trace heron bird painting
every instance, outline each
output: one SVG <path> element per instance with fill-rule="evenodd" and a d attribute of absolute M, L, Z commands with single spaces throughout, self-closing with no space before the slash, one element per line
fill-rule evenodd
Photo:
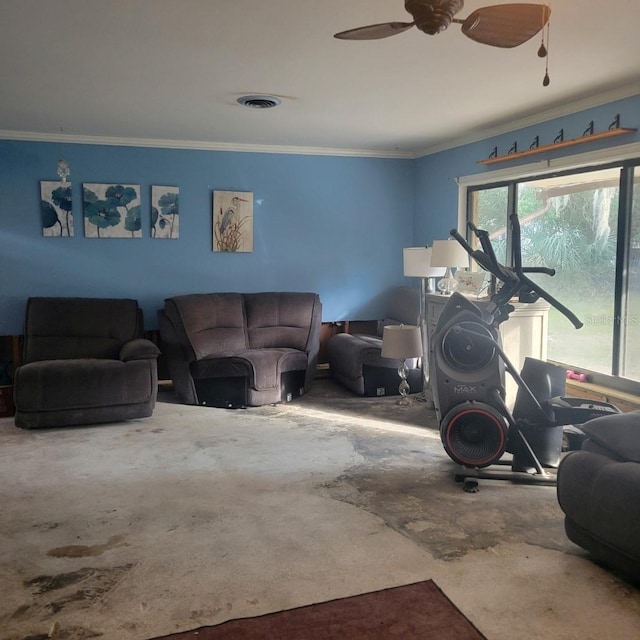
<path fill-rule="evenodd" d="M 219 191 L 214 191 L 213 200 L 213 250 L 220 252 L 253 252 L 253 193 L 249 192 Z"/>

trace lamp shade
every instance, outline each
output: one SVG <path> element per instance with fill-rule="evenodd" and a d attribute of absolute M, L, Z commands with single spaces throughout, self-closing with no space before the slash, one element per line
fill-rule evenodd
<path fill-rule="evenodd" d="M 435 240 L 433 244 L 431 259 L 431 265 L 442 267 L 462 267 L 469 268 L 469 256 L 463 247 L 456 240 Z"/>
<path fill-rule="evenodd" d="M 417 277 L 430 278 L 443 276 L 445 272 L 445 268 L 441 267 L 432 267 L 431 264 L 432 247 L 411 247 L 403 249 L 403 257 L 404 275 L 408 277 Z"/>
<path fill-rule="evenodd" d="M 413 325 L 389 325 L 384 328 L 381 355 L 383 357 L 398 359 L 417 358 L 423 355 L 421 334 L 420 327 Z"/>

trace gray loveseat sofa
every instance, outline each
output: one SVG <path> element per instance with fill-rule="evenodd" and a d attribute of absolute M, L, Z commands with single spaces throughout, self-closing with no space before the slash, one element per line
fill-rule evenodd
<path fill-rule="evenodd" d="M 154 409 L 157 393 L 157 358 L 160 350 L 154 343 L 143 338 L 143 323 L 142 312 L 136 300 L 125 299 L 47 297 L 35 297 L 28 300 L 26 309 L 23 363 L 16 369 L 14 386 L 15 424 L 22 428 L 55 427 L 119 421 L 150 416 Z"/>
<path fill-rule="evenodd" d="M 565 528 L 568 538 L 591 553 L 595 559 L 624 573 L 636 583 L 640 583 L 640 411 L 603 416 L 590 421 L 579 427 L 587 434 L 581 450 L 568 453 L 561 462 L 558 469 L 557 484 L 558 501 L 565 514 Z"/>
<path fill-rule="evenodd" d="M 319 350 L 322 309 L 318 294 L 299 292 L 262 292 L 258 293 L 209 293 L 184 295 L 168 298 L 159 314 L 159 326 L 162 345 L 178 399 L 184 403 L 230 408 L 257 406 L 291 400 L 309 390 L 315 375 Z"/>

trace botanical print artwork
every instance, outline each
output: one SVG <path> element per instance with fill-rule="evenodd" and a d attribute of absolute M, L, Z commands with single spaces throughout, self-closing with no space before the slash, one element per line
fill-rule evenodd
<path fill-rule="evenodd" d="M 104 184 L 84 183 L 83 188 L 84 237 L 117 238 L 142 238 L 141 225 L 140 190 L 139 185 Z"/>
<path fill-rule="evenodd" d="M 72 237 L 74 234 L 73 223 L 72 202 L 71 183 L 67 183 L 63 185 L 60 181 L 40 181 L 41 203 L 41 212 L 42 232 L 43 236 L 50 237 Z"/>
<path fill-rule="evenodd" d="M 179 188 L 174 186 L 166 186 L 152 185 L 151 190 L 151 237 L 156 238 L 177 239 L 179 236 Z"/>
<path fill-rule="evenodd" d="M 253 252 L 253 192 L 214 191 L 213 200 L 213 250 L 219 252 Z"/>

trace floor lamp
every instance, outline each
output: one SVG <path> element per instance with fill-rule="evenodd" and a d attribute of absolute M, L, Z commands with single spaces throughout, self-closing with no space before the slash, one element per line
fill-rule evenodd
<path fill-rule="evenodd" d="M 418 399 L 427 402 L 431 402 L 427 395 L 429 380 L 427 328 L 426 321 L 426 293 L 435 293 L 435 278 L 441 277 L 445 274 L 446 268 L 431 266 L 431 247 L 412 247 L 403 249 L 403 256 L 404 276 L 420 278 L 420 312 L 419 323 L 421 330 L 423 351 L 422 364 L 423 390 Z"/>

